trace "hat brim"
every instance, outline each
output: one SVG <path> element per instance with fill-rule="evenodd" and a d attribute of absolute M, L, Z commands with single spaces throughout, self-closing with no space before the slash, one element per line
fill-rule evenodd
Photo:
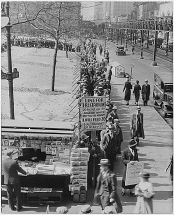
<path fill-rule="evenodd" d="M 110 163 L 106 164 L 97 164 L 100 166 L 110 166 Z"/>
<path fill-rule="evenodd" d="M 129 145 L 129 147 L 132 147 L 137 145 L 137 143 L 136 143 L 132 145 Z"/>

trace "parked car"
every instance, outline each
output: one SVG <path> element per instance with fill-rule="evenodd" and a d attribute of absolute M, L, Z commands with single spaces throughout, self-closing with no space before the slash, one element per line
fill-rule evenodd
<path fill-rule="evenodd" d="M 166 41 L 162 43 L 160 47 L 162 50 L 166 50 L 167 46 L 167 45 Z"/>
<path fill-rule="evenodd" d="M 157 47 L 160 48 L 164 40 L 163 38 L 157 38 Z"/>
<path fill-rule="evenodd" d="M 169 41 L 168 44 L 168 51 L 173 52 L 173 42 L 171 41 Z M 165 41 L 161 44 L 160 48 L 164 50 L 166 50 L 167 48 L 167 42 Z"/>
<path fill-rule="evenodd" d="M 172 41 L 168 43 L 168 48 L 170 52 L 173 52 L 173 41 Z"/>
<path fill-rule="evenodd" d="M 126 55 L 126 51 L 124 46 L 120 45 L 117 45 L 116 48 L 116 55 Z"/>
<path fill-rule="evenodd" d="M 155 105 L 159 105 L 161 107 L 163 116 L 165 117 L 169 116 L 169 115 L 173 117 L 173 79 L 172 72 L 168 71 L 167 75 L 166 72 L 162 71 L 158 71 L 158 73 L 154 73 L 154 86 L 153 93 L 154 103 Z"/>

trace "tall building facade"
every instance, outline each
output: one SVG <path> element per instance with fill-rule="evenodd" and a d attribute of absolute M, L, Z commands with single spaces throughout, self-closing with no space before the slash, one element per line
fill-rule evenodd
<path fill-rule="evenodd" d="M 120 16 L 124 16 L 131 15 L 131 13 L 133 9 L 133 1 L 114 1 L 108 2 L 110 1 L 106 1 L 102 2 L 95 2 L 95 8 L 94 12 L 95 22 L 97 23 L 101 23 L 106 21 L 110 21 L 110 22 L 114 23 L 118 21 L 118 17 Z"/>

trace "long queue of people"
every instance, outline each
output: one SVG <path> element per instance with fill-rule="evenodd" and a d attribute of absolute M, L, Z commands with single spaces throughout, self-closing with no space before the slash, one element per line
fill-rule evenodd
<path fill-rule="evenodd" d="M 96 61 L 96 57 L 91 46 L 91 41 L 87 44 L 85 44 L 85 49 L 83 49 L 81 60 L 81 71 L 80 75 L 81 79 L 78 82 L 80 85 L 78 93 L 76 98 L 79 98 L 83 96 L 106 96 L 107 98 L 106 108 L 107 112 L 106 117 L 106 129 L 100 131 L 100 137 L 95 141 L 90 141 L 88 136 L 86 134 L 82 135 L 79 147 L 89 147 L 90 156 L 88 172 L 88 179 L 97 178 L 96 182 L 94 198 L 94 203 L 100 205 L 103 211 L 109 206 L 114 206 L 116 212 L 118 213 L 122 212 L 122 205 L 116 190 L 117 184 L 117 179 L 115 174 L 113 173 L 115 161 L 118 154 L 122 154 L 121 158 L 124 165 L 122 183 L 122 195 L 126 195 L 126 190 L 130 190 L 130 196 L 141 196 L 145 195 L 139 186 L 133 185 L 126 186 L 125 181 L 128 162 L 129 163 L 139 162 L 138 153 L 136 147 L 139 142 L 140 137 L 144 138 L 143 122 L 143 115 L 139 106 L 137 108 L 137 113 L 132 114 L 131 123 L 131 133 L 130 140 L 126 149 L 121 152 L 121 144 L 123 141 L 123 135 L 122 130 L 119 124 L 119 118 L 117 112 L 117 106 L 112 103 L 110 99 L 111 87 L 110 83 L 112 72 L 112 68 L 105 57 L 100 64 Z M 148 209 L 148 213 L 153 213 L 152 204 L 152 198 L 154 195 L 151 183 L 148 182 L 149 174 L 143 171 L 140 176 L 142 180 L 141 184 L 149 186 L 146 186 L 149 197 L 144 200 L 147 206 L 141 209 L 145 211 Z M 95 175 L 93 175 L 93 171 L 95 168 Z M 138 205 L 136 205 L 135 212 L 137 209 Z"/>
<path fill-rule="evenodd" d="M 47 48 L 54 49 L 56 44 L 54 40 L 50 39 L 43 38 L 41 37 L 17 36 L 13 35 L 11 38 L 11 44 L 12 46 L 29 47 L 43 48 Z M 80 52 L 80 45 L 74 46 L 72 43 L 68 42 L 70 43 L 63 41 L 59 41 L 58 44 L 58 48 L 59 50 L 63 50 L 73 52 Z M 2 51 L 2 44 L 1 46 L 1 53 Z"/>

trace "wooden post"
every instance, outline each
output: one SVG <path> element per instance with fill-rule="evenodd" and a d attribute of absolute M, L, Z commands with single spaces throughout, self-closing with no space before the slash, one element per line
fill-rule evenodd
<path fill-rule="evenodd" d="M 93 157 L 93 165 L 92 163 L 93 167 L 92 165 L 93 170 L 92 181 L 92 187 L 95 188 L 95 177 L 96 173 L 95 166 L 96 159 L 97 158 Z M 96 130 L 92 131 L 91 132 L 91 141 L 95 141 L 96 139 Z"/>

